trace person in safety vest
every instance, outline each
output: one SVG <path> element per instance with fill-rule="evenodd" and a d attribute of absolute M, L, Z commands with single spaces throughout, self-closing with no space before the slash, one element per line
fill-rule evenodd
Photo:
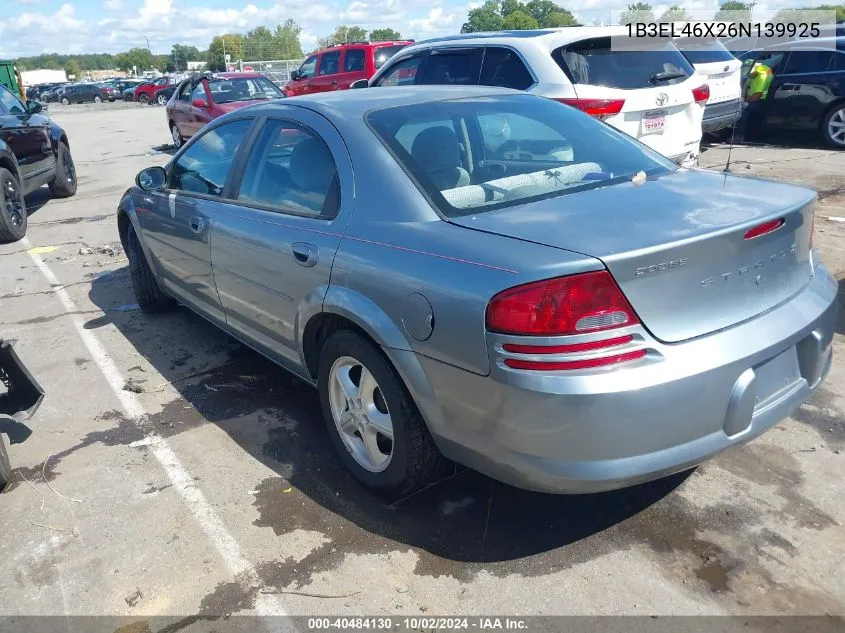
<path fill-rule="evenodd" d="M 737 129 L 733 141 L 740 142 L 756 137 L 764 111 L 764 106 L 774 75 L 773 71 L 771 66 L 761 61 L 746 60 L 745 64 L 751 66 L 747 78 L 745 87 L 743 109 L 741 117 L 737 124 Z"/>

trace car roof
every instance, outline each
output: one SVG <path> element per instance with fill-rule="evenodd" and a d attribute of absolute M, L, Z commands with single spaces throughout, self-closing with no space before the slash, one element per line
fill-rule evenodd
<path fill-rule="evenodd" d="M 369 46 L 377 48 L 386 46 L 405 45 L 410 45 L 415 43 L 415 40 L 409 39 L 400 39 L 396 40 L 371 42 L 365 41 L 356 41 L 336 43 L 318 49 L 310 53 L 309 56 L 336 49 L 340 49 L 349 46 Z"/>
<path fill-rule="evenodd" d="M 802 41 L 792 40 L 785 42 L 781 42 L 756 50 L 763 51 L 799 48 L 810 48 L 815 49 L 824 48 L 828 48 L 832 50 L 841 50 L 845 49 L 845 36 L 823 36 L 825 37 L 812 38 L 808 41 Z"/>
<path fill-rule="evenodd" d="M 628 35 L 628 29 L 624 26 L 574 26 L 548 29 L 520 30 L 465 33 L 425 40 L 416 43 L 416 45 L 427 45 L 452 42 L 487 40 L 494 42 L 500 42 L 508 40 L 543 39 L 553 40 L 560 45 L 589 38 Z"/>

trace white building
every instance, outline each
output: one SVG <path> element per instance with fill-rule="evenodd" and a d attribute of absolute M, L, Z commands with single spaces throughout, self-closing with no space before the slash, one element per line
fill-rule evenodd
<path fill-rule="evenodd" d="M 41 70 L 31 70 L 21 72 L 21 78 L 24 86 L 29 87 L 37 84 L 66 82 L 68 79 L 65 71 L 63 70 L 39 69 Z"/>

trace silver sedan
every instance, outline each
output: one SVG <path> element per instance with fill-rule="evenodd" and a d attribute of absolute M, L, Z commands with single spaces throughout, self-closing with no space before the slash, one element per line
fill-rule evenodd
<path fill-rule="evenodd" d="M 216 119 L 179 150 L 167 166 L 144 169 L 119 203 L 118 224 L 138 302 L 147 311 L 182 303 L 319 389 L 325 421 L 340 458 L 364 485 L 388 496 L 405 495 L 431 481 L 444 457 L 523 488 L 564 493 L 590 492 L 627 486 L 689 468 L 720 451 L 754 438 L 788 415 L 819 386 L 830 366 L 837 286 L 811 245 L 816 194 L 811 189 L 678 167 L 639 143 L 579 111 L 549 100 L 499 88 L 427 87 L 325 93 L 250 107 Z"/>

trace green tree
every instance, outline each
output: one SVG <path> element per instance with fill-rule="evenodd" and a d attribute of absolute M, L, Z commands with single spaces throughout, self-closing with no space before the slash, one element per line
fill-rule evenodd
<path fill-rule="evenodd" d="M 792 23 L 797 24 L 808 23 L 829 24 L 839 19 L 838 15 L 834 16 L 837 7 L 830 6 L 808 9 L 781 9 L 770 21 L 776 23 Z M 845 7 L 839 7 L 844 14 L 845 12 Z"/>
<path fill-rule="evenodd" d="M 64 69 L 69 79 L 73 79 L 80 80 L 82 77 L 82 70 L 79 62 L 75 59 L 69 59 L 64 65 Z"/>
<path fill-rule="evenodd" d="M 627 10 L 623 12 L 620 17 L 620 24 L 629 24 L 637 22 L 654 22 L 655 18 L 653 10 L 650 4 L 643 2 L 635 2 L 637 3 L 627 5 Z"/>
<path fill-rule="evenodd" d="M 379 28 L 371 31 L 369 35 L 370 42 L 383 41 L 390 41 L 401 40 L 401 34 L 397 31 L 391 28 Z"/>
<path fill-rule="evenodd" d="M 367 31 L 361 27 L 341 25 L 336 27 L 333 33 L 328 37 L 319 39 L 320 47 L 343 43 L 359 41 L 367 41 Z"/>
<path fill-rule="evenodd" d="M 553 11 L 547 14 L 540 22 L 540 28 L 555 28 L 573 26 L 578 26 L 579 24 L 571 12 L 565 9 L 560 9 L 562 10 Z"/>
<path fill-rule="evenodd" d="M 134 67 L 139 74 L 152 68 L 154 64 L 154 57 L 147 48 L 133 48 L 126 52 L 115 55 L 115 64 L 119 70 L 131 71 Z"/>
<path fill-rule="evenodd" d="M 524 5 L 518 0 L 501 0 L 500 5 L 499 13 L 503 19 L 513 13 L 517 11 L 525 11 Z"/>
<path fill-rule="evenodd" d="M 845 4 L 840 5 L 821 5 L 813 8 L 826 11 L 834 11 L 836 21 L 841 21 L 845 20 Z"/>
<path fill-rule="evenodd" d="M 507 15 L 503 20 L 503 28 L 507 30 L 527 30 L 539 28 L 539 25 L 536 19 L 521 10 L 515 10 Z"/>
<path fill-rule="evenodd" d="M 169 57 L 169 65 L 173 67 L 175 71 L 182 71 L 187 70 L 187 61 L 198 61 L 202 59 L 200 51 L 195 46 L 187 46 L 179 44 L 174 44 L 171 49 L 171 53 Z"/>
<path fill-rule="evenodd" d="M 470 10 L 468 14 L 468 18 L 461 28 L 461 33 L 466 33 L 488 31 L 496 31 L 501 30 L 503 21 L 502 17 L 499 13 L 499 3 L 495 0 L 486 0 L 482 6 Z"/>
<path fill-rule="evenodd" d="M 714 21 L 735 22 L 749 22 L 751 18 L 751 11 L 750 6 L 743 3 L 737 0 L 728 0 L 720 5 L 719 9 L 714 16 Z"/>
<path fill-rule="evenodd" d="M 672 5 L 660 16 L 659 21 L 668 23 L 675 22 L 687 22 L 692 20 L 692 17 L 687 10 L 677 5 Z"/>
<path fill-rule="evenodd" d="M 243 37 L 239 34 L 228 33 L 219 36 L 215 36 L 209 44 L 209 48 L 206 54 L 206 61 L 208 69 L 212 71 L 225 71 L 227 67 L 225 60 L 225 55 L 228 54 L 232 63 L 239 59 L 243 59 Z"/>
<path fill-rule="evenodd" d="M 300 37 L 302 29 L 294 19 L 287 19 L 285 22 L 277 26 L 273 35 L 273 41 L 279 53 L 279 59 L 298 59 L 304 56 L 301 44 Z"/>

